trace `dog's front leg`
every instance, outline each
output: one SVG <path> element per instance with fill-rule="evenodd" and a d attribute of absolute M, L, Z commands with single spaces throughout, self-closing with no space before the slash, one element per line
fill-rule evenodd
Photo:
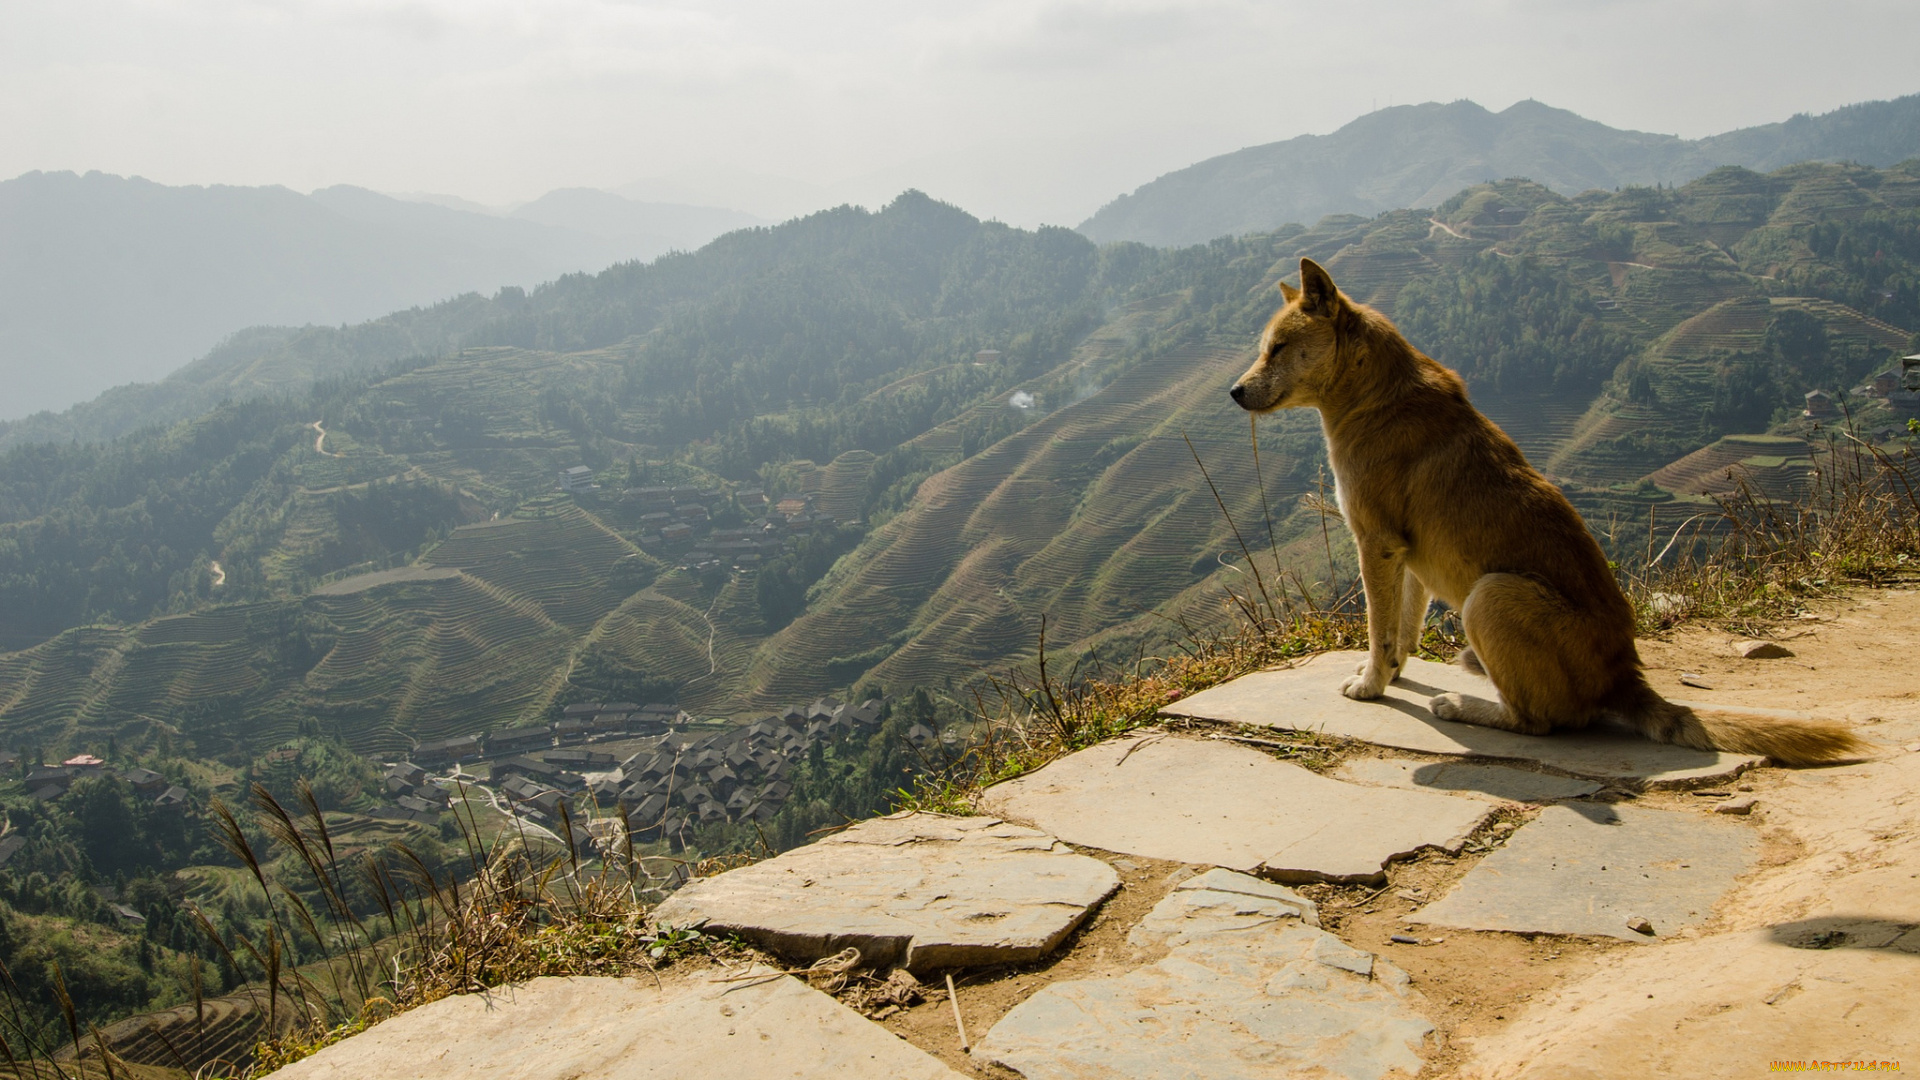
<path fill-rule="evenodd" d="M 1369 636 L 1369 656 L 1362 668 L 1342 686 L 1342 693 L 1351 698 L 1364 700 L 1378 698 L 1398 674 L 1405 652 L 1399 641 L 1403 629 L 1402 592 L 1406 585 L 1403 561 L 1398 555 L 1361 541 L 1358 545 L 1361 576 L 1365 595 Z"/>

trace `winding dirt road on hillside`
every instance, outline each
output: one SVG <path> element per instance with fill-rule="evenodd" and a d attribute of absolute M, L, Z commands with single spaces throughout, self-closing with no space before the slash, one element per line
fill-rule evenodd
<path fill-rule="evenodd" d="M 330 453 L 324 447 L 324 441 L 327 435 L 320 420 L 316 420 L 306 426 L 317 433 L 314 443 L 314 449 L 317 454 L 332 457 L 341 457 L 340 453 Z"/>

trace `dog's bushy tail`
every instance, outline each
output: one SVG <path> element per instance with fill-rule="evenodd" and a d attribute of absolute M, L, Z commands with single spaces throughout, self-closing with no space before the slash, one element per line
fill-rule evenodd
<path fill-rule="evenodd" d="M 1815 765 L 1858 757 L 1871 748 L 1840 723 L 1822 720 L 1785 718 L 1725 709 L 1697 710 L 1665 700 L 1644 682 L 1619 714 L 1649 739 L 1690 748 L 1763 755 L 1780 765 L 1798 766 Z"/>

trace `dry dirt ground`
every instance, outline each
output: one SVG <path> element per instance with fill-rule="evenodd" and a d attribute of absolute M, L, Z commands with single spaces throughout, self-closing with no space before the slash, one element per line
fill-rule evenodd
<path fill-rule="evenodd" d="M 1457 857 L 1431 852 L 1392 867 L 1385 888 L 1309 886 L 1301 890 L 1320 904 L 1324 928 L 1407 969 L 1437 1031 L 1422 1078 L 1744 1077 L 1768 1073 L 1776 1062 L 1898 1062 L 1905 1072 L 1920 1069 L 1920 682 L 1914 645 L 1920 642 L 1920 591 L 1879 591 L 1816 607 L 1770 634 L 1795 653 L 1791 658 L 1747 661 L 1733 651 L 1740 637 L 1710 628 L 1689 628 L 1641 646 L 1654 685 L 1669 696 L 1698 703 L 1792 709 L 1848 721 L 1877 748 L 1863 761 L 1817 769 L 1761 768 L 1713 791 L 1752 795 L 1758 803 L 1746 822 L 1762 839 L 1761 857 L 1705 924 L 1645 946 L 1601 939 L 1442 930 L 1405 921 L 1412 911 L 1447 892 L 1510 827 L 1538 810 L 1513 803 Z M 972 972 L 958 982 L 958 996 L 968 1035 L 977 1040 L 1005 1013 L 1049 982 L 1121 970 L 1152 959 L 1127 945 L 1126 932 L 1193 867 L 1091 851 L 1117 867 L 1124 885 L 1054 959 L 1025 967 Z M 967 1075 L 1006 1077 L 963 1054 L 943 984 L 930 982 L 922 1004 L 871 1011 L 882 1024 Z M 1678 812 L 1707 813 L 1723 796 L 1667 791 L 1599 795 Z M 1381 754 L 1375 747 L 1347 747 L 1345 753 Z M 1394 943 L 1395 934 L 1420 938 L 1420 944 Z"/>

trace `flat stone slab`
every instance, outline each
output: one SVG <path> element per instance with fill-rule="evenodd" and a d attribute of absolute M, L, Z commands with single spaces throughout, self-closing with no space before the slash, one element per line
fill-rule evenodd
<path fill-rule="evenodd" d="M 1048 954 L 1119 885 L 1117 873 L 1102 861 L 1074 853 L 1044 832 L 989 817 L 962 818 L 914 813 L 870 820 L 775 858 L 688 884 L 654 910 L 654 922 L 733 933 L 792 960 L 809 961 L 852 947 L 859 949 L 863 966 L 901 965 L 916 970 L 1028 961 Z"/>
<path fill-rule="evenodd" d="M 1425 792 L 1367 787 L 1327 778 L 1247 747 L 1228 743 L 1151 734 L 1108 741 L 1060 758 L 1033 773 L 988 789 L 982 800 L 991 812 L 1034 823 L 1072 844 L 1152 858 L 1215 865 L 1283 881 L 1379 882 L 1387 863 L 1429 846 L 1456 851 L 1493 809 L 1485 802 Z"/>
<path fill-rule="evenodd" d="M 1427 705 L 1437 693 L 1458 692 L 1497 701 L 1498 695 L 1491 682 L 1457 667 L 1410 657 L 1402 674 L 1378 700 L 1363 702 L 1344 697 L 1339 688 L 1365 658 L 1363 651 L 1324 653 L 1290 669 L 1256 672 L 1183 699 L 1160 710 L 1167 715 L 1323 733 L 1380 745 L 1429 753 L 1531 761 L 1570 774 L 1638 787 L 1683 787 L 1726 780 L 1760 763 L 1759 756 L 1695 750 L 1651 742 L 1633 733 L 1608 727 L 1533 736 L 1437 719 Z"/>
<path fill-rule="evenodd" d="M 1725 818 L 1675 811 L 1650 810 L 1612 804 L 1550 806 L 1472 869 L 1452 892 L 1410 916 L 1411 921 L 1469 929 L 1607 936 L 1642 943 L 1708 919 L 1716 902 L 1753 863 L 1759 844 L 1755 831 Z M 1637 917 L 1651 921 L 1654 937 L 1631 931 L 1627 922 Z"/>
<path fill-rule="evenodd" d="M 796 1080 L 895 1080 L 958 1080 L 958 1073 L 831 998 L 790 977 L 759 967 L 764 978 L 729 981 L 701 978 L 657 988 L 651 980 L 547 977 L 486 993 L 452 996 L 401 1014 L 276 1072 L 287 1080 L 461 1080 L 484 1077 L 488 1080 L 683 1080 L 763 1080 L 774 1077 Z"/>
<path fill-rule="evenodd" d="M 1432 1025 L 1415 1011 L 1405 972 L 1306 923 L 1313 904 L 1283 888 L 1228 871 L 1216 870 L 1176 887 L 1128 937 L 1138 947 L 1168 950 L 1163 958 L 1120 975 L 1052 983 L 1010 1011 L 974 1049 L 974 1057 L 1015 1070 L 1029 1080 L 1087 1080 L 1091 1078 L 1336 1077 L 1359 1080 L 1418 1073 Z"/>
<path fill-rule="evenodd" d="M 1448 792 L 1467 796 L 1517 802 L 1542 803 L 1591 795 L 1604 786 L 1595 782 L 1501 766 L 1461 762 L 1429 762 L 1374 758 L 1355 758 L 1342 762 L 1331 774 L 1341 779 L 1377 786 Z"/>

